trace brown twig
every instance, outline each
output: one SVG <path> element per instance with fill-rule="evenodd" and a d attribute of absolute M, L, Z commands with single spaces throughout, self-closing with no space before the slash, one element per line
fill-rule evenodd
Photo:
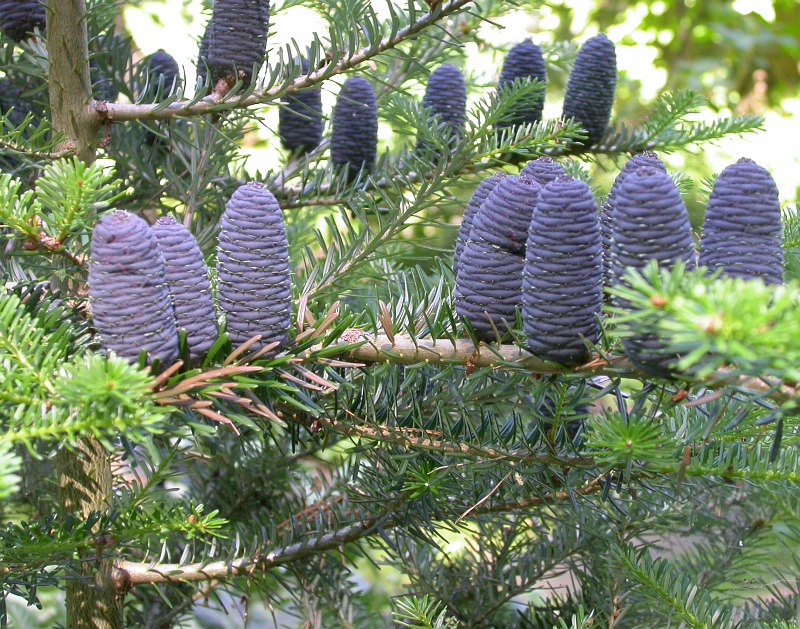
<path fill-rule="evenodd" d="M 162 108 L 157 104 L 135 104 L 105 103 L 101 112 L 99 108 L 99 103 L 95 103 L 95 113 L 100 121 L 158 120 L 180 117 L 200 116 L 208 113 L 231 109 L 247 107 L 268 102 L 281 95 L 290 94 L 313 86 L 325 80 L 349 70 L 370 59 L 395 47 L 407 39 L 416 35 L 439 20 L 457 12 L 473 0 L 451 0 L 442 6 L 423 14 L 414 22 L 396 32 L 393 36 L 383 39 L 379 44 L 366 47 L 306 75 L 299 77 L 286 87 L 280 85 L 264 90 L 257 90 L 243 98 L 220 101 L 219 97 L 213 95 L 205 98 L 194 104 L 189 101 L 179 101 Z"/>

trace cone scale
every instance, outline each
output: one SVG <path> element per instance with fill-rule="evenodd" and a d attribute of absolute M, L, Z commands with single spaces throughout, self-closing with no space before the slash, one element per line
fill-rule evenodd
<path fill-rule="evenodd" d="M 151 228 L 164 258 L 166 280 L 172 299 L 178 329 L 185 330 L 190 360 L 197 362 L 203 358 L 217 338 L 217 331 L 213 300 L 207 269 L 201 252 L 194 238 L 187 228 L 170 217 L 162 217 Z"/>
<path fill-rule="evenodd" d="M 178 357 L 178 337 L 173 306 L 166 280 L 164 258 L 153 235 L 145 221 L 125 211 L 115 211 L 100 218 L 94 229 L 91 241 L 88 283 L 93 322 L 99 333 L 101 346 L 134 363 L 142 350 L 146 351 L 150 360 L 160 359 L 162 365 L 174 362 Z"/>
<path fill-rule="evenodd" d="M 258 182 L 241 185 L 231 197 L 221 218 L 218 251 L 218 300 L 221 311 L 226 314 L 228 335 L 233 345 L 237 346 L 257 335 L 261 335 L 261 340 L 251 347 L 254 351 L 276 341 L 278 345 L 271 353 L 276 353 L 288 343 L 291 311 L 291 289 L 287 239 L 281 209 L 272 193 Z"/>
<path fill-rule="evenodd" d="M 710 195 L 705 217 L 700 247 L 699 264 L 713 271 L 720 270 L 724 275 L 746 279 L 760 279 L 769 284 L 782 284 L 784 266 L 781 227 L 781 211 L 778 191 L 774 181 L 768 171 L 751 160 L 743 158 L 737 162 L 725 168 L 717 179 Z"/>
<path fill-rule="evenodd" d="M 598 318 L 602 309 L 601 252 L 600 228 L 595 200 L 587 183 L 567 177 L 559 177 L 542 188 L 530 224 L 527 243 L 522 292 L 522 314 L 528 349 L 541 358 L 564 364 L 577 364 L 586 361 L 590 355 L 585 341 L 595 343 L 599 335 Z"/>
<path fill-rule="evenodd" d="M 495 328 L 501 335 L 514 323 L 516 312 L 521 304 L 522 274 L 524 263 L 524 251 L 528 227 L 540 188 L 539 184 L 527 177 L 513 176 L 500 180 L 480 207 L 473 223 L 469 240 L 460 257 L 456 283 L 456 312 L 470 323 L 480 339 L 496 340 Z"/>

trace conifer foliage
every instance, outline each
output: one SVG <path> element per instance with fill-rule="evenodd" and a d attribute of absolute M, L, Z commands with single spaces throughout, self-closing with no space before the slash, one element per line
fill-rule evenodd
<path fill-rule="evenodd" d="M 800 219 L 780 199 L 769 172 L 747 159 L 726 168 L 713 186 L 695 270 L 695 245 L 683 194 L 696 173 L 667 172 L 658 157 L 761 126 L 757 115 L 696 121 L 705 99 L 689 90 L 662 94 L 651 104 L 620 103 L 626 124 L 610 123 L 616 80 L 616 46 L 602 34 L 579 45 L 558 39 L 568 24 L 492 49 L 502 22 L 533 24 L 530 3 L 495 0 L 284 2 L 249 0 L 183 3 L 207 27 L 191 59 L 136 48 L 153 39 L 126 20 L 132 12 L 152 10 L 150 2 L 47 0 L 50 42 L 36 13 L 42 4 L 0 1 L 0 18 L 25 18 L 15 31 L 1 20 L 0 216 L 0 626 L 102 627 L 249 626 L 471 628 L 785 627 L 796 618 L 800 565 L 798 373 L 800 338 L 796 253 L 800 245 Z M 271 9 L 278 30 L 289 12 L 313 12 L 328 24 L 318 32 L 284 33 L 267 41 Z M 544 117 L 545 82 L 550 103 L 564 102 L 561 117 Z M 376 563 L 401 576 L 373 577 Z M 555 577 L 569 585 L 552 594 Z"/>

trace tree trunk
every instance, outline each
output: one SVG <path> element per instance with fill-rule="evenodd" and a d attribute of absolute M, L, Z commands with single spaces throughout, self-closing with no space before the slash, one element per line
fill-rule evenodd
<path fill-rule="evenodd" d="M 49 95 L 53 133 L 62 135 L 59 149 L 72 149 L 79 158 L 89 164 L 95 160 L 99 118 L 92 109 L 92 93 L 88 57 L 88 41 L 86 25 L 86 8 L 84 0 L 47 0 L 47 43 L 49 63 Z M 96 549 L 80 557 L 80 565 L 73 578 L 68 582 L 66 591 L 67 625 L 68 629 L 117 629 L 122 627 L 121 600 L 113 584 L 111 559 L 100 559 L 107 540 L 98 539 Z M 61 449 L 57 461 L 62 514 L 84 519 L 93 511 L 105 511 L 110 507 L 111 487 L 111 471 L 109 454 L 98 441 L 90 438 L 82 441 L 75 450 Z"/>

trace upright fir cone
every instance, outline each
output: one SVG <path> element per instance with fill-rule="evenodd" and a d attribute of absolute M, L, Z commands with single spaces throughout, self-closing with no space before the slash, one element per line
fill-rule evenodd
<path fill-rule="evenodd" d="M 150 89 L 154 91 L 161 82 L 163 92 L 169 92 L 173 87 L 178 88 L 181 83 L 180 69 L 178 64 L 174 58 L 168 53 L 162 49 L 159 50 L 145 58 L 144 63 L 147 70 L 148 81 Z"/>
<path fill-rule="evenodd" d="M 459 261 L 465 247 L 469 240 L 474 218 L 485 200 L 498 183 L 506 177 L 506 173 L 496 173 L 480 182 L 466 206 L 459 229 L 455 246 L 453 270 L 457 276 L 459 265 Z"/>
<path fill-rule="evenodd" d="M 321 87 L 317 86 L 306 90 L 282 97 L 279 112 L 279 118 L 278 133 L 283 147 L 291 152 L 310 152 L 318 146 L 322 139 L 324 123 L 321 98 Z M 302 73 L 308 73 L 309 67 L 308 61 L 304 59 L 302 63 Z"/>
<path fill-rule="evenodd" d="M 279 345 L 270 354 L 275 353 L 287 344 L 291 313 L 291 292 L 288 244 L 281 209 L 272 193 L 262 183 L 250 182 L 239 187 L 231 197 L 221 218 L 218 251 L 218 300 L 221 310 L 226 314 L 228 335 L 234 346 L 239 345 L 256 335 L 261 335 L 261 341 L 251 348 L 257 350 L 276 341 Z"/>
<path fill-rule="evenodd" d="M 44 35 L 46 23 L 46 13 L 44 0 L 0 0 L 0 30 L 12 40 L 19 42 L 33 34 L 35 28 L 39 28 L 40 32 Z"/>
<path fill-rule="evenodd" d="M 640 167 L 627 174 L 615 194 L 615 207 L 612 224 L 611 269 L 613 283 L 621 283 L 628 268 L 643 269 L 650 260 L 656 260 L 659 266 L 668 268 L 681 261 L 690 269 L 695 267 L 695 250 L 687 211 L 677 187 L 667 173 L 652 167 Z M 662 343 L 651 335 L 643 334 L 626 339 L 624 346 L 626 355 L 644 372 L 654 376 L 669 376 L 669 366 L 676 357 L 665 353 Z M 626 307 L 626 302 L 616 299 L 617 306 Z"/>
<path fill-rule="evenodd" d="M 545 359 L 565 364 L 577 364 L 586 361 L 590 355 L 584 341 L 596 342 L 599 335 L 598 318 L 602 310 L 601 237 L 596 203 L 588 185 L 582 181 L 565 176 L 548 183 L 540 191 L 528 233 L 522 291 L 522 314 L 528 349 L 534 354 Z"/>
<path fill-rule="evenodd" d="M 508 53 L 504 61 L 497 87 L 498 96 L 502 97 L 502 92 L 517 80 L 537 80 L 545 85 L 547 81 L 546 68 L 541 49 L 530 40 L 526 39 L 513 47 Z M 540 92 L 536 95 L 526 99 L 514 105 L 497 127 L 503 128 L 533 123 L 541 121 L 544 104 L 544 93 Z"/>
<path fill-rule="evenodd" d="M 516 309 L 521 305 L 522 274 L 524 263 L 524 251 L 527 232 L 540 187 L 533 179 L 522 176 L 512 176 L 501 180 L 490 193 L 479 209 L 472 226 L 470 238 L 461 255 L 456 281 L 456 312 L 470 322 L 479 337 L 485 340 L 495 340 L 495 328 L 501 335 L 514 322 Z"/>
<path fill-rule="evenodd" d="M 88 283 L 93 322 L 99 333 L 102 346 L 133 363 L 144 349 L 151 360 L 160 359 L 163 364 L 173 363 L 178 357 L 178 336 L 173 306 L 166 280 L 164 259 L 155 238 L 145 221 L 125 211 L 116 211 L 99 218 L 91 238 Z"/>
<path fill-rule="evenodd" d="M 171 217 L 161 217 L 151 228 L 164 258 L 166 280 L 173 302 L 177 327 L 186 331 L 186 341 L 190 358 L 194 363 L 202 360 L 217 338 L 217 330 L 212 293 L 207 270 L 202 254 L 193 236 L 188 229 Z"/>
<path fill-rule="evenodd" d="M 522 170 L 520 174 L 526 176 L 533 178 L 541 186 L 545 186 L 552 181 L 566 174 L 562 166 L 551 158 L 547 157 L 539 157 L 529 162 Z"/>
<path fill-rule="evenodd" d="M 562 118 L 567 119 L 572 118 L 586 130 L 588 136 L 583 145 L 590 147 L 598 143 L 603 137 L 608 126 L 615 95 L 617 72 L 615 45 L 602 33 L 587 40 L 580 49 L 569 77 L 564 99 Z"/>
<path fill-rule="evenodd" d="M 440 121 L 446 125 L 450 138 L 454 141 L 463 135 L 466 116 L 466 87 L 463 75 L 459 69 L 449 64 L 443 64 L 435 70 L 429 76 L 425 95 L 422 102 L 423 106 L 429 109 L 431 113 L 438 116 Z M 425 143 L 419 139 L 417 145 L 418 149 L 425 148 Z"/>
<path fill-rule="evenodd" d="M 750 159 L 742 158 L 737 162 L 726 167 L 716 180 L 708 202 L 700 245 L 699 264 L 713 271 L 721 270 L 724 275 L 748 279 L 760 278 L 767 284 L 782 284 L 784 266 L 781 227 L 781 212 L 778 189 L 769 172 Z"/>
<path fill-rule="evenodd" d="M 648 166 L 666 173 L 666 168 L 654 152 L 642 152 L 632 156 L 622 168 L 612 185 L 602 209 L 600 218 L 603 254 L 603 286 L 610 286 L 612 282 L 611 275 L 611 259 L 612 225 L 616 193 L 627 175 L 631 172 L 643 166 Z"/>
<path fill-rule="evenodd" d="M 254 72 L 258 72 L 265 59 L 269 17 L 269 0 L 215 0 L 212 16 L 207 25 L 201 46 L 201 53 L 198 66 L 206 65 L 210 71 L 213 84 L 222 79 L 232 83 L 240 78 L 245 82 L 250 82 Z"/>
<path fill-rule="evenodd" d="M 374 166 L 377 154 L 377 108 L 374 91 L 371 85 L 366 79 L 356 76 L 345 81 L 338 95 L 332 118 L 331 153 L 331 161 L 335 166 L 346 170 L 348 180 L 353 181 L 362 169 L 367 173 L 371 172 Z"/>

